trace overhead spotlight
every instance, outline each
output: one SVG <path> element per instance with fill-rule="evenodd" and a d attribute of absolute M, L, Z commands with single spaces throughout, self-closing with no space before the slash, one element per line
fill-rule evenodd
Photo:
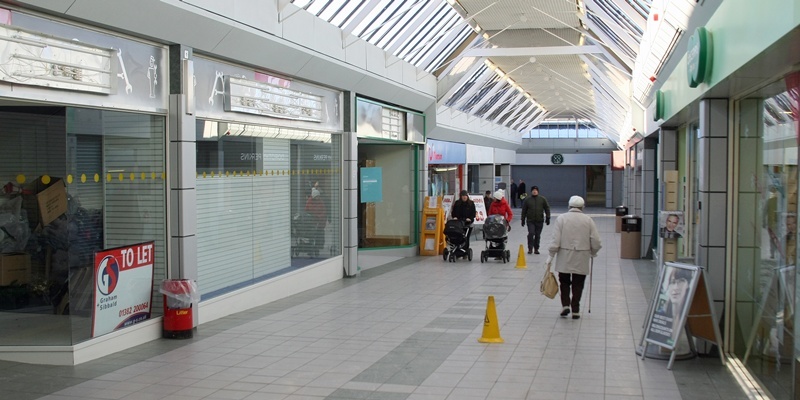
<path fill-rule="evenodd" d="M 456 0 L 447 0 L 447 3 L 452 6 L 455 4 Z"/>
<path fill-rule="evenodd" d="M 534 63 L 536 62 L 536 58 L 534 57 L 530 57 L 529 60 L 530 63 Z"/>
<path fill-rule="evenodd" d="M 482 30 L 482 29 L 476 22 L 474 29 L 476 33 L 480 33 Z"/>

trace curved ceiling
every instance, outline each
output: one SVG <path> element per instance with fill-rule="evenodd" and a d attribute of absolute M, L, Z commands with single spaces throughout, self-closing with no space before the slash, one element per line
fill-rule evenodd
<path fill-rule="evenodd" d="M 632 125 L 632 112 L 641 112 L 653 94 L 653 83 L 686 30 L 697 2 L 693 0 L 291 0 L 294 4 L 414 65 L 437 76 L 439 81 L 438 106 L 452 108 L 513 129 L 522 135 L 543 122 L 574 120 L 594 124 L 606 137 L 619 144 L 628 140 Z"/>

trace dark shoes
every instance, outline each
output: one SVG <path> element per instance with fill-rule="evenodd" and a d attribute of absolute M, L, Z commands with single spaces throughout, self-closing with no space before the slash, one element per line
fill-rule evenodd
<path fill-rule="evenodd" d="M 561 317 L 566 317 L 570 312 L 570 308 L 568 307 L 563 307 L 562 312 L 560 314 Z"/>
<path fill-rule="evenodd" d="M 534 254 L 540 254 L 539 250 L 537 249 L 535 249 L 534 252 Z"/>
<path fill-rule="evenodd" d="M 527 253 L 530 254 L 532 254 L 532 251 L 534 251 L 530 248 L 529 248 Z"/>
<path fill-rule="evenodd" d="M 580 319 L 580 313 L 574 312 L 576 313 L 572 313 L 572 318 L 573 320 Z"/>

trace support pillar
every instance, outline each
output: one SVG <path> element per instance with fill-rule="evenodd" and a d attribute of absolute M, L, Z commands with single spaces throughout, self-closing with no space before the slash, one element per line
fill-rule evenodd
<path fill-rule="evenodd" d="M 344 276 L 349 277 L 354 277 L 358 275 L 360 270 L 358 263 L 358 245 L 359 241 L 358 232 L 358 144 L 356 128 L 356 97 L 354 92 L 344 92 L 343 110 L 344 130 L 342 138 L 342 150 L 343 158 L 342 162 L 343 180 L 342 202 L 343 208 L 343 219 L 342 224 L 343 228 L 343 254 Z"/>

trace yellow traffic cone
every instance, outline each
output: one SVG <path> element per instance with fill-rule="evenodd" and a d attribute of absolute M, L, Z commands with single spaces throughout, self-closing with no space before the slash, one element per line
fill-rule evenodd
<path fill-rule="evenodd" d="M 494 300 L 494 296 L 489 296 L 488 299 L 482 336 L 482 337 L 477 340 L 482 343 L 504 343 L 504 340 L 500 336 L 498 323 Z"/>
<path fill-rule="evenodd" d="M 521 269 L 526 269 L 527 265 L 525 257 L 524 246 L 520 243 L 518 257 L 517 259 L 516 268 Z"/>

